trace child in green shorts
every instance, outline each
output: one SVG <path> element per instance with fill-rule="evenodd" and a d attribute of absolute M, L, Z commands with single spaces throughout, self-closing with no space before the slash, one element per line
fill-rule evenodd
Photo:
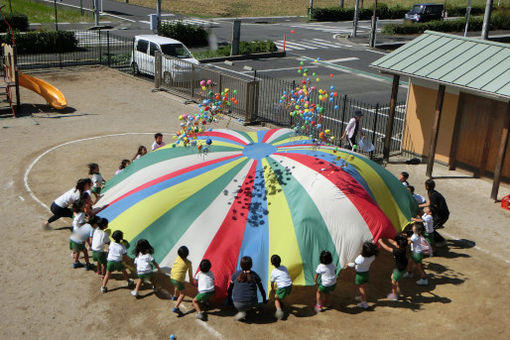
<path fill-rule="evenodd" d="M 413 221 L 423 223 L 424 228 L 424 232 L 423 236 L 432 247 L 434 244 L 434 227 L 433 229 L 434 222 L 432 213 L 431 208 L 427 206 L 423 208 L 423 210 L 424 214 L 419 218 L 412 218 Z"/>
<path fill-rule="evenodd" d="M 89 261 L 89 257 L 85 242 L 89 242 L 90 234 L 92 230 L 90 224 L 84 222 L 86 217 L 84 210 L 84 207 L 88 198 L 88 194 L 84 193 L 79 200 L 75 201 L 72 206 L 73 212 L 73 229 L 69 241 L 69 247 L 73 254 L 73 268 L 85 267 L 87 271 L 93 268 Z M 84 254 L 85 266 L 79 260 L 80 253 Z"/>
<path fill-rule="evenodd" d="M 366 309 L 370 307 L 367 302 L 366 291 L 366 285 L 369 281 L 369 272 L 370 266 L 373 262 L 377 253 L 377 249 L 375 244 L 370 241 L 363 242 L 361 254 L 355 259 L 354 263 L 355 271 L 356 269 L 355 283 L 358 287 L 360 295 L 357 299 L 361 302 L 356 306 Z"/>
<path fill-rule="evenodd" d="M 409 242 L 411 245 L 411 257 L 408 262 L 408 272 L 402 277 L 407 278 L 412 277 L 412 271 L 414 267 L 418 272 L 420 279 L 416 281 L 417 285 L 424 286 L 428 285 L 428 281 L 425 277 L 425 272 L 424 272 L 422 263 L 423 255 L 421 240 L 422 230 L 423 232 L 423 227 L 421 223 L 415 223 L 412 227 L 413 235 L 409 238 Z"/>
<path fill-rule="evenodd" d="M 138 297 L 138 293 L 142 284 L 144 280 L 150 281 L 154 289 L 154 285 L 152 280 L 153 274 L 153 270 L 152 266 L 156 267 L 156 268 L 161 274 L 162 272 L 159 266 L 152 256 L 154 253 L 154 249 L 146 239 L 139 239 L 133 252 L 136 257 L 134 261 L 136 265 L 137 274 L 138 278 L 135 289 L 131 293 L 133 296 Z"/>
<path fill-rule="evenodd" d="M 103 280 L 106 273 L 107 259 L 107 253 L 105 250 L 105 245 L 110 244 L 110 240 L 108 234 L 105 230 L 108 225 L 108 220 L 105 218 L 101 218 L 94 216 L 89 219 L 89 223 L 91 224 L 94 229 L 92 236 L 92 245 L 91 243 L 92 257 L 93 261 L 95 261 L 97 266 L 97 274 L 101 276 Z"/>
<path fill-rule="evenodd" d="M 336 287 L 337 279 L 336 266 L 332 263 L 333 261 L 331 253 L 327 250 L 323 250 L 320 255 L 320 263 L 316 269 L 316 273 L 314 277 L 314 282 L 316 286 L 318 284 L 318 280 L 320 277 L 320 282 L 316 294 L 316 304 L 314 305 L 314 309 L 317 313 L 322 311 L 323 305 L 329 305 L 329 295 Z"/>
<path fill-rule="evenodd" d="M 178 255 L 172 267 L 171 272 L 171 281 L 174 286 L 174 295 L 172 296 L 172 300 L 176 300 L 176 304 L 172 311 L 180 316 L 183 314 L 178 307 L 183 300 L 185 295 L 184 294 L 185 284 L 184 284 L 186 273 L 187 271 L 189 277 L 192 284 L 194 284 L 194 280 L 192 274 L 192 263 L 186 258 L 189 254 L 189 249 L 185 246 L 181 246 L 178 250 Z"/>
<path fill-rule="evenodd" d="M 125 257 L 127 258 L 127 251 L 125 246 L 121 243 L 123 240 L 123 234 L 121 230 L 117 230 L 112 233 L 112 237 L 114 241 L 110 243 L 107 259 L 106 275 L 103 280 L 101 290 L 102 294 L 107 292 L 107 288 L 106 286 L 112 272 L 117 271 L 121 271 L 125 279 L 128 283 L 128 287 L 131 288 L 133 287 L 133 281 L 129 277 L 122 262 Z"/>
<path fill-rule="evenodd" d="M 379 243 L 383 249 L 393 254 L 395 261 L 395 268 L 394 268 L 391 276 L 392 286 L 392 292 L 386 296 L 389 300 L 397 301 L 399 298 L 400 289 L 399 286 L 399 282 L 405 273 L 408 261 L 406 253 L 407 249 L 407 238 L 401 235 L 397 235 L 394 240 L 388 238 L 388 242 L 395 248 L 389 246 L 381 239 L 379 239 Z"/>
<path fill-rule="evenodd" d="M 282 319 L 284 315 L 282 308 L 282 301 L 286 296 L 290 295 L 292 288 L 292 281 L 290 276 L 286 267 L 281 265 L 281 259 L 277 254 L 271 256 L 271 264 L 276 268 L 272 270 L 270 278 L 272 289 L 275 293 L 275 304 L 276 310 L 275 317 L 278 319 Z"/>
<path fill-rule="evenodd" d="M 198 295 L 193 299 L 192 303 L 197 312 L 196 318 L 201 320 L 205 320 L 205 314 L 200 308 L 200 303 L 208 305 L 209 301 L 215 294 L 214 275 L 210 270 L 212 265 L 208 259 L 203 259 L 199 265 L 200 271 L 196 274 L 195 279 L 197 283 L 198 287 Z"/>

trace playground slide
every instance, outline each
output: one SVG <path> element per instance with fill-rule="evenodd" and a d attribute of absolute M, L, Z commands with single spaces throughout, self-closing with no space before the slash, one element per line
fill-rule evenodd
<path fill-rule="evenodd" d="M 66 100 L 62 92 L 52 85 L 38 78 L 19 72 L 19 85 L 37 93 L 45 99 L 49 105 L 58 110 L 63 109 L 67 106 Z"/>

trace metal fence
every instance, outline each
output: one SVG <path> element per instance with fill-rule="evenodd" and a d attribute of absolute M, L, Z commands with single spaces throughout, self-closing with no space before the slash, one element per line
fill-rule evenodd
<path fill-rule="evenodd" d="M 51 53 L 29 54 L 19 53 L 17 57 L 18 62 L 18 66 L 21 70 L 48 67 L 59 67 L 85 65 L 95 65 L 99 64 L 127 71 L 130 69 L 130 61 L 133 44 L 133 39 L 129 37 L 125 37 L 115 34 L 110 31 L 94 30 L 96 31 L 80 31 L 74 32 L 78 42 L 77 49 L 72 52 L 57 52 Z"/>
<path fill-rule="evenodd" d="M 132 58 L 135 54 L 133 38 L 121 36 L 110 31 L 78 31 L 74 33 L 78 41 L 78 49 L 72 53 L 18 54 L 18 67 L 24 69 L 99 64 L 118 69 L 125 72 L 144 73 L 154 77 L 155 87 L 159 87 L 193 101 L 200 101 L 208 96 L 201 90 L 200 81 L 204 79 L 212 80 L 214 92 L 229 88 L 237 91 L 238 104 L 231 104 L 230 114 L 243 119 L 246 123 L 259 122 L 271 123 L 283 127 L 290 127 L 299 122 L 289 115 L 289 110 L 279 102 L 284 91 L 289 92 L 296 87 L 296 83 L 270 77 L 265 74 L 249 74 L 231 73 L 224 69 L 219 70 L 207 64 L 196 65 L 180 59 L 166 56 L 156 53 L 146 56 L 144 61 L 138 61 L 135 68 Z M 355 110 L 361 110 L 364 114 L 362 120 L 363 133 L 375 145 L 375 150 L 369 155 L 374 158 L 382 153 L 390 104 L 368 104 L 345 95 L 335 97 L 330 101 L 322 102 L 324 109 L 322 124 L 325 129 L 330 129 L 336 140 L 340 144 L 340 138 Z M 396 112 L 391 140 L 390 152 L 400 152 L 405 116 L 405 103 L 401 102 L 396 104 Z M 314 103 L 319 103 L 318 93 L 314 92 L 309 100 Z"/>

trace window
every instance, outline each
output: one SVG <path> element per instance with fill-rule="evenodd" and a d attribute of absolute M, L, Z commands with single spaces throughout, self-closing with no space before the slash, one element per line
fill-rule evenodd
<path fill-rule="evenodd" d="M 155 55 L 155 51 L 159 50 L 158 46 L 154 43 L 151 42 L 150 45 L 150 55 L 153 56 Z"/>
<path fill-rule="evenodd" d="M 137 44 L 137 51 L 144 53 L 147 53 L 148 43 L 147 41 L 143 40 L 139 40 Z"/>
<path fill-rule="evenodd" d="M 192 57 L 187 49 L 181 44 L 166 44 L 161 46 L 163 54 L 183 59 L 184 58 L 190 58 Z"/>

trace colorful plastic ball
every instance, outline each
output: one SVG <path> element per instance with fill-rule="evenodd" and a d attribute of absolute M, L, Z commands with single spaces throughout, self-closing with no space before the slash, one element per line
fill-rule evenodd
<path fill-rule="evenodd" d="M 207 85 L 206 84 L 206 82 L 207 81 L 204 80 L 200 81 L 200 85 L 203 86 Z"/>
<path fill-rule="evenodd" d="M 295 30 L 291 30 L 290 33 L 293 34 L 295 33 Z"/>
<path fill-rule="evenodd" d="M 206 84 L 207 82 L 207 85 L 211 85 L 212 84 L 212 80 L 207 80 Z"/>
<path fill-rule="evenodd" d="M 330 76 L 332 78 L 335 76 L 333 75 L 335 74 L 331 73 Z"/>
<path fill-rule="evenodd" d="M 212 140 L 209 138 L 206 139 L 206 144 L 209 145 L 213 144 L 212 143 Z"/>

